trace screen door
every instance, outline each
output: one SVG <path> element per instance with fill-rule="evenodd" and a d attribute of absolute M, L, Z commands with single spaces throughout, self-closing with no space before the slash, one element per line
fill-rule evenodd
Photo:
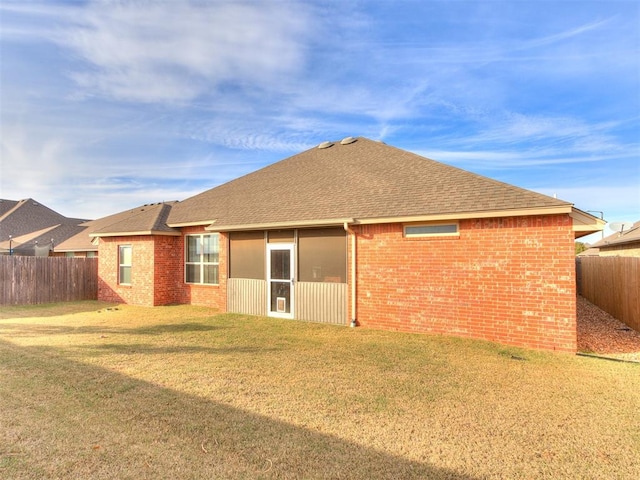
<path fill-rule="evenodd" d="M 294 244 L 282 244 L 276 243 L 267 245 L 268 297 L 268 312 L 269 316 L 294 319 L 294 275 L 295 271 L 294 264 Z"/>

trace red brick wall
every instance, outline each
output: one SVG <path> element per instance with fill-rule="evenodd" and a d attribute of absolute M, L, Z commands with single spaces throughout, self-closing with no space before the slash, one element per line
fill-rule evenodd
<path fill-rule="evenodd" d="M 220 250 L 219 285 L 196 285 L 184 283 L 184 268 L 185 248 L 184 236 L 155 236 L 105 237 L 100 240 L 99 271 L 99 289 L 98 298 L 104 301 L 149 306 L 176 304 L 189 304 L 210 306 L 225 311 L 226 307 L 227 239 L 226 234 L 220 234 Z M 132 266 L 131 285 L 118 285 L 118 249 L 119 245 L 132 245 Z M 184 228 L 184 233 L 210 233 L 199 227 Z"/>
<path fill-rule="evenodd" d="M 464 220 L 459 223 L 460 237 L 423 238 L 413 239 L 404 238 L 401 224 L 353 226 L 357 233 L 357 318 L 359 324 L 368 327 L 411 332 L 431 332 L 477 338 L 525 347 L 572 352 L 576 351 L 574 240 L 569 215 L 555 215 L 473 220 Z M 228 239 L 226 234 L 220 234 L 220 254 L 219 285 L 192 285 L 184 283 L 184 237 L 140 236 L 101 239 L 99 261 L 99 300 L 143 305 L 159 305 L 177 303 L 207 305 L 226 312 L 227 257 Z M 118 245 L 132 244 L 132 286 L 118 285 Z M 205 232 L 201 227 L 185 228 L 183 234 Z"/>
<path fill-rule="evenodd" d="M 180 297 L 179 292 L 184 286 L 184 263 L 183 244 L 182 237 L 168 236 L 156 236 L 154 240 L 154 305 L 166 305 L 179 303 Z"/>
<path fill-rule="evenodd" d="M 103 301 L 148 306 L 155 306 L 154 295 L 154 250 L 155 238 L 150 236 L 129 236 L 127 237 L 109 237 L 101 238 L 99 247 L 98 294 L 98 299 Z M 131 285 L 119 285 L 118 281 L 119 263 L 119 245 L 132 245 L 132 264 Z"/>
<path fill-rule="evenodd" d="M 186 284 L 184 281 L 184 268 L 185 244 L 184 235 L 190 234 L 211 233 L 204 230 L 204 227 L 188 227 L 182 229 L 183 237 L 179 237 L 179 280 L 180 288 L 176 290 L 175 303 L 199 305 L 214 307 L 222 311 L 226 311 L 227 258 L 228 239 L 228 235 L 224 233 L 220 233 L 219 277 L 219 285 L 204 285 Z"/>
<path fill-rule="evenodd" d="M 477 338 L 525 347 L 571 352 L 576 351 L 576 328 L 574 242 L 569 215 L 553 215 L 459 221 L 459 237 L 422 238 L 414 239 L 404 238 L 402 224 L 368 225 L 353 228 L 358 230 L 357 315 L 359 324 L 369 327 L 411 332 L 430 332 Z"/>

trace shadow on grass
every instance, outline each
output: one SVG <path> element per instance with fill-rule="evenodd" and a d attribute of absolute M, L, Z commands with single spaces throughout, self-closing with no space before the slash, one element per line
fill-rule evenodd
<path fill-rule="evenodd" d="M 225 327 L 214 325 L 207 325 L 196 322 L 189 323 L 161 324 L 147 327 L 131 328 L 122 328 L 106 326 L 83 326 L 77 327 L 65 325 L 30 324 L 16 323 L 0 323 L 0 331 L 13 336 L 22 337 L 36 337 L 43 336 L 80 334 L 87 335 L 116 335 L 120 334 L 133 335 L 159 335 L 169 333 L 203 332 L 217 330 Z"/>
<path fill-rule="evenodd" d="M 109 308 L 117 308 L 115 304 L 100 301 L 86 300 L 85 301 L 53 303 L 47 304 L 17 305 L 0 305 L 0 320 L 5 320 L 15 318 L 35 317 L 44 318 L 54 316 L 94 312 Z"/>
<path fill-rule="evenodd" d="M 141 354 L 159 355 L 176 353 L 180 354 L 193 353 L 222 354 L 232 353 L 235 354 L 261 354 L 277 350 L 273 348 L 261 348 L 230 346 L 228 347 L 211 347 L 189 346 L 163 347 L 158 347 L 153 345 L 138 343 L 132 344 L 106 343 L 99 345 L 87 345 L 80 347 L 85 350 L 87 356 L 94 356 L 116 354 L 136 355 Z"/>
<path fill-rule="evenodd" d="M 8 374 L 0 386 L 0 446 L 0 476 L 7 478 L 234 478 L 270 479 L 274 478 L 471 479 L 471 477 L 390 454 L 313 430 L 136 379 L 105 369 L 70 360 L 51 347 L 21 347 L 0 340 L 0 370 Z"/>

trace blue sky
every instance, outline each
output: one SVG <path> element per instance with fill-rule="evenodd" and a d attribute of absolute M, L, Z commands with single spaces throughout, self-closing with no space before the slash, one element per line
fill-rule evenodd
<path fill-rule="evenodd" d="M 0 4 L 0 126 L 1 130 L 0 197 L 14 200 L 31 197 L 70 217 L 96 218 L 146 203 L 185 198 L 323 142 L 351 136 L 365 136 L 493 178 L 570 201 L 583 210 L 603 211 L 607 221 L 640 221 L 640 2 L 636 1 L 262 1 L 53 1 L 3 0 Z"/>

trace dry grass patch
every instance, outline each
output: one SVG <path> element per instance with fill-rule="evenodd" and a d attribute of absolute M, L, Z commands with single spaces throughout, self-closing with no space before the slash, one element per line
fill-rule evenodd
<path fill-rule="evenodd" d="M 4 478 L 556 478 L 640 478 L 640 366 L 502 347 L 494 344 L 439 336 L 401 334 L 228 314 L 220 315 L 209 309 L 189 306 L 153 308 L 113 307 L 91 302 L 47 307 L 3 309 L 0 325 L 0 474 Z"/>

